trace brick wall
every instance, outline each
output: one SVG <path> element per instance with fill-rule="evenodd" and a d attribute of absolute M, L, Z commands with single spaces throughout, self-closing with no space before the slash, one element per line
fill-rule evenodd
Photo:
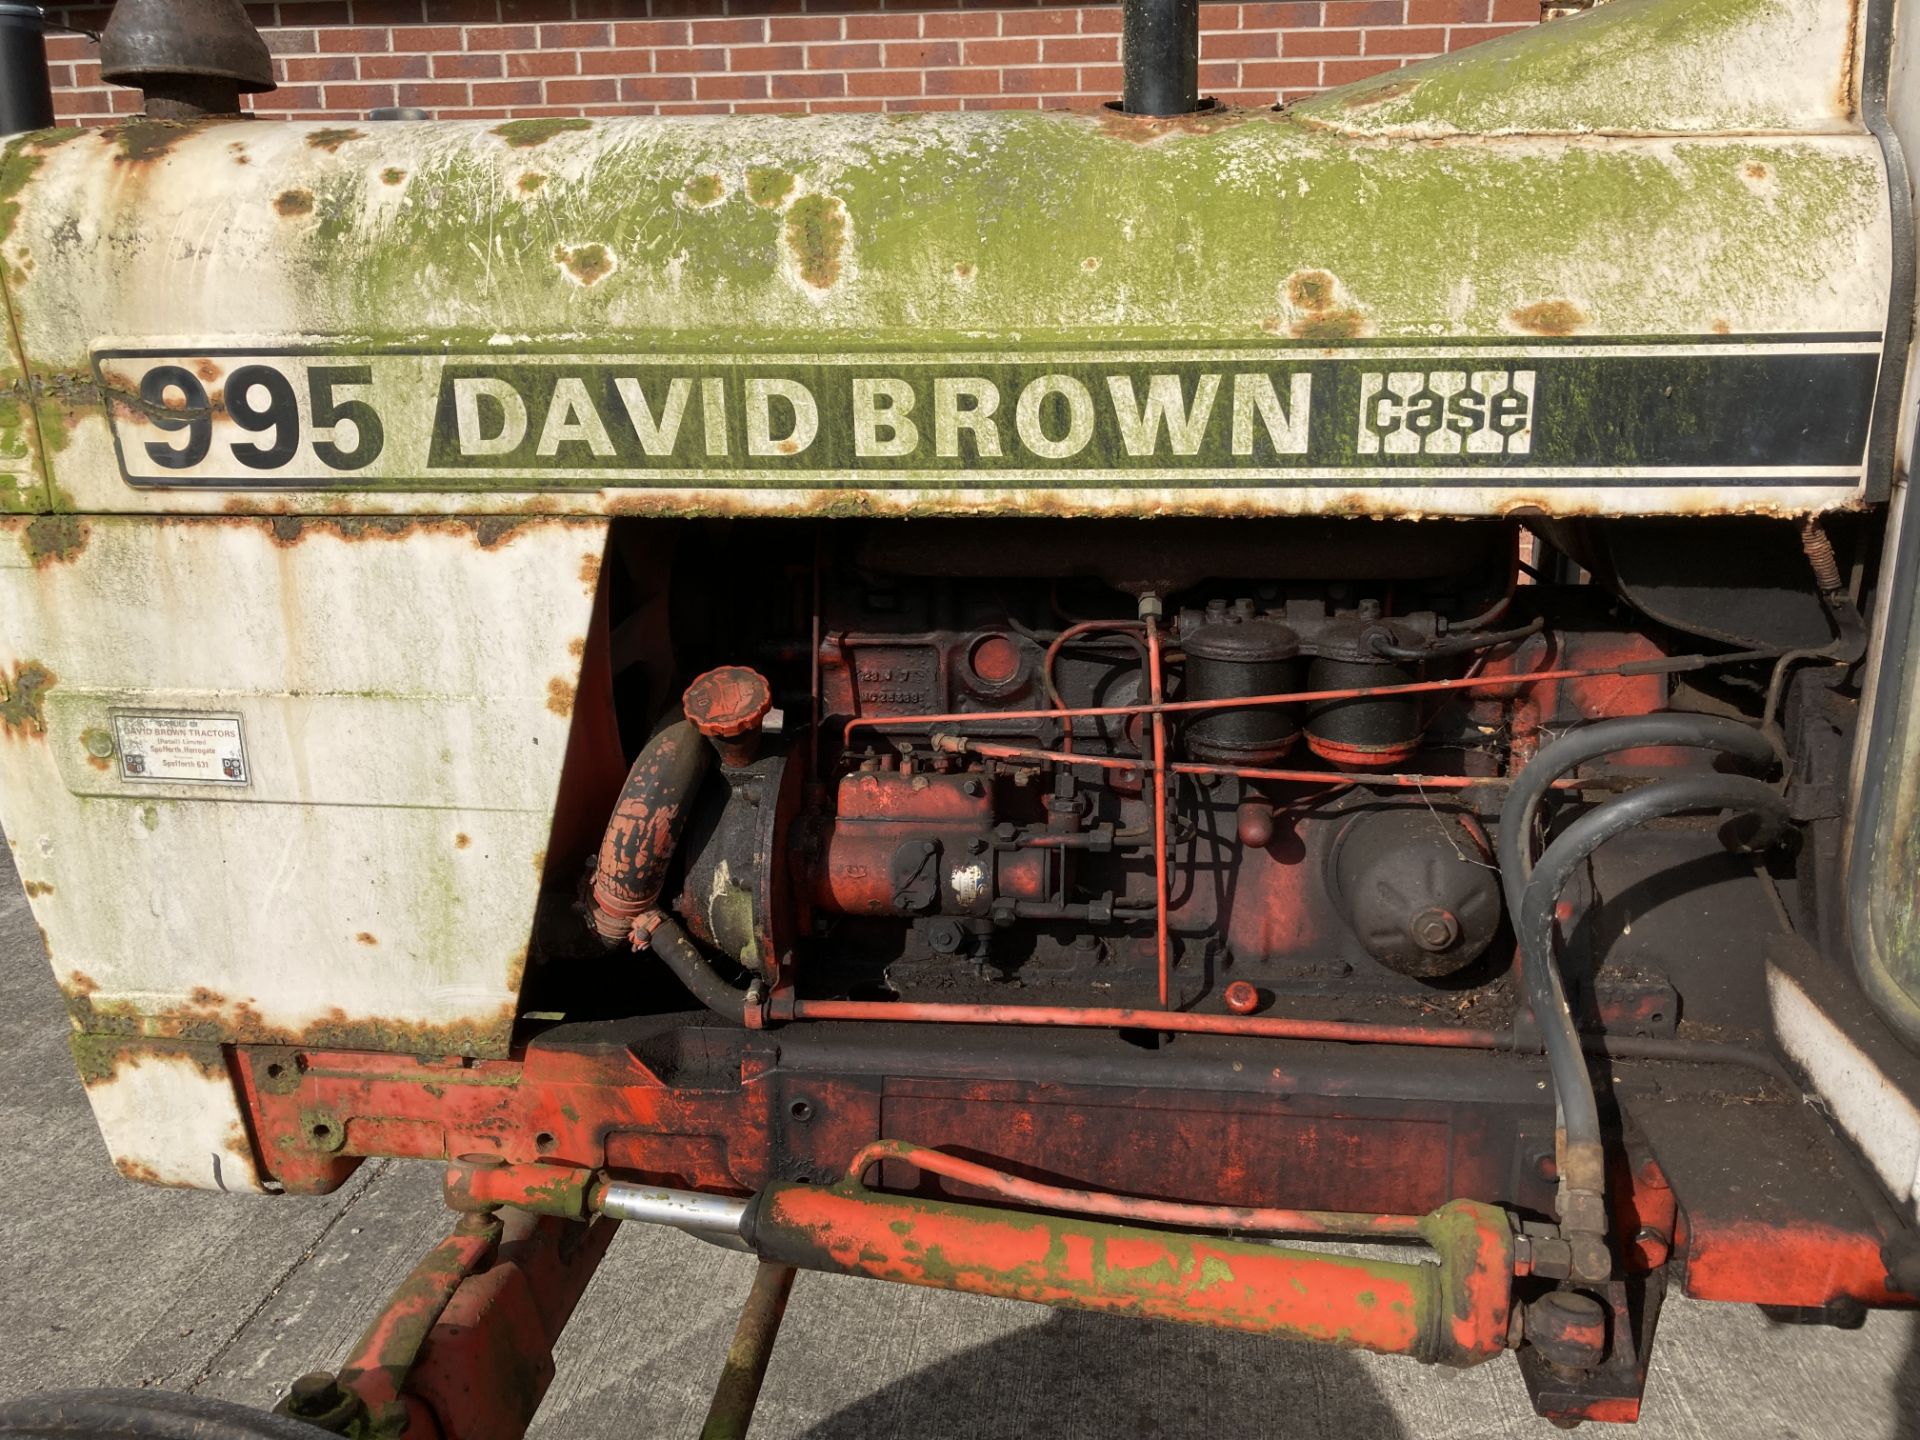
<path fill-rule="evenodd" d="M 965 0 L 556 0 L 283 0 L 248 6 L 273 52 L 279 90 L 257 98 L 255 112 L 280 119 L 358 118 L 377 106 L 421 106 L 442 117 L 1022 108 L 1096 105 L 1119 94 L 1117 5 Z M 1234 104 L 1267 105 L 1362 78 L 1537 21 L 1540 0 L 1281 0 L 1202 5 L 1202 91 Z M 138 94 L 100 81 L 96 44 L 80 35 L 54 35 L 49 42 L 56 107 L 63 122 L 98 122 L 136 110 Z M 50 6 L 55 22 L 96 32 L 106 21 L 108 6 Z"/>

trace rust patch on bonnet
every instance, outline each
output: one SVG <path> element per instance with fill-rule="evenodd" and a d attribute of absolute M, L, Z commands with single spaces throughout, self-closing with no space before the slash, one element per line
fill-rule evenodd
<path fill-rule="evenodd" d="M 366 931 L 356 933 L 355 939 L 358 944 L 369 947 L 378 946 L 377 937 Z"/>
<path fill-rule="evenodd" d="M 317 536 L 351 543 L 377 541 L 403 540 L 418 534 L 435 533 L 467 537 L 485 551 L 507 544 L 531 521 L 515 516 L 450 517 L 372 516 L 312 516 L 278 515 L 270 517 L 220 517 L 210 523 L 265 528 L 276 546 L 291 548 Z M 170 523 L 208 523 L 180 516 Z"/>
<path fill-rule="evenodd" d="M 778 209 L 795 189 L 796 179 L 791 173 L 772 167 L 755 167 L 747 170 L 745 180 L 746 194 L 752 203 L 764 209 Z"/>
<path fill-rule="evenodd" d="M 710 208 L 725 198 L 727 190 L 725 181 L 717 174 L 701 174 L 690 179 L 683 188 L 680 196 L 689 207 L 702 209 Z"/>
<path fill-rule="evenodd" d="M 514 1021 L 516 1006 L 510 1002 L 445 1023 L 432 1024 L 381 1017 L 355 1017 L 336 1007 L 298 1028 L 269 1023 L 249 1001 L 235 1001 L 204 988 L 193 991 L 186 1002 L 147 1011 L 121 1001 L 99 1002 L 69 987 L 66 1006 L 82 1031 L 97 1036 L 141 1036 L 156 1038 L 441 1056 L 502 1052 Z"/>
<path fill-rule="evenodd" d="M 398 167 L 388 167 L 381 172 L 381 179 L 384 184 L 391 186 L 396 186 L 403 182 L 407 175 L 407 171 Z"/>
<path fill-rule="evenodd" d="M 464 832 L 457 832 L 455 838 L 455 844 L 457 849 L 466 849 L 470 847 L 472 843 L 470 836 Z"/>
<path fill-rule="evenodd" d="M 1107 137 L 1139 144 L 1150 143 L 1170 136 L 1205 135 L 1272 117 L 1271 111 L 1237 109 L 1217 104 L 1210 108 L 1183 115 L 1158 117 L 1125 113 L 1117 108 L 1103 107 L 1098 113 L 1099 131 Z"/>
<path fill-rule="evenodd" d="M 1342 102 L 1343 108 L 1351 111 L 1368 108 L 1411 94 L 1419 88 L 1421 81 L 1400 79 L 1364 90 L 1351 96 Z"/>
<path fill-rule="evenodd" d="M 516 148 L 533 148 L 560 134 L 591 129 L 591 121 L 578 117 L 552 117 L 514 120 L 495 126 L 491 133 L 506 141 L 509 146 Z"/>
<path fill-rule="evenodd" d="M 788 211 L 785 239 L 801 280 L 813 289 L 824 290 L 833 287 L 842 273 L 847 224 L 844 204 L 837 197 L 809 194 L 795 201 Z"/>
<path fill-rule="evenodd" d="M 571 715 L 574 707 L 575 693 L 573 685 L 562 677 L 555 677 L 548 682 L 547 708 L 553 713 L 564 718 Z"/>
<path fill-rule="evenodd" d="M 1367 332 L 1367 322 L 1363 311 L 1350 304 L 1341 304 L 1339 282 L 1331 272 L 1316 269 L 1298 271 L 1287 278 L 1287 301 L 1297 313 L 1289 332 L 1297 339 L 1332 340 L 1357 337 Z"/>
<path fill-rule="evenodd" d="M 584 287 L 591 287 L 615 270 L 616 261 L 608 247 L 598 241 L 576 246 L 557 245 L 553 252 L 553 259 L 571 278 Z"/>
<path fill-rule="evenodd" d="M 308 147 L 335 154 L 341 146 L 349 141 L 364 138 L 364 132 L 351 128 L 324 128 L 311 132 L 305 139 Z"/>
<path fill-rule="evenodd" d="M 68 515 L 41 515 L 29 521 L 24 528 L 23 547 L 35 569 L 45 569 L 53 565 L 72 562 L 86 546 L 90 530 L 79 517 Z"/>
<path fill-rule="evenodd" d="M 274 208 L 281 216 L 290 218 L 310 214 L 314 208 L 314 197 L 310 191 L 296 188 L 281 192 L 274 200 Z"/>
<path fill-rule="evenodd" d="M 211 125 L 240 122 L 241 116 L 221 116 L 182 122 L 162 121 L 141 117 L 104 128 L 100 134 L 119 151 L 114 158 L 116 164 L 147 165 L 161 160 L 182 140 Z"/>
<path fill-rule="evenodd" d="M 1555 336 L 1570 335 L 1589 322 L 1590 316 L 1573 301 L 1564 298 L 1538 302 L 1516 309 L 1510 313 L 1511 322 L 1520 329 L 1532 333 Z"/>
<path fill-rule="evenodd" d="M 14 663 L 11 679 L 6 682 L 4 697 L 0 697 L 0 726 L 9 738 L 45 736 L 46 730 L 43 703 L 44 694 L 58 682 L 55 674 L 41 662 L 29 660 Z"/>
<path fill-rule="evenodd" d="M 24 892 L 29 899 L 36 898 L 54 893 L 55 886 L 50 882 L 31 880 L 24 880 L 23 885 Z"/>
<path fill-rule="evenodd" d="M 600 575 L 601 563 L 600 556 L 593 554 L 583 555 L 579 573 L 579 578 L 586 592 L 591 595 L 597 590 Z"/>

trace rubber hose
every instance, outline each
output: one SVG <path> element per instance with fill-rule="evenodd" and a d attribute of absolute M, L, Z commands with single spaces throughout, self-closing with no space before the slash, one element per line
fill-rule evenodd
<path fill-rule="evenodd" d="M 1566 1137 L 1568 1185 L 1598 1190 L 1602 1182 L 1598 1109 L 1582 1055 L 1580 1038 L 1572 1029 L 1553 949 L 1555 914 L 1559 896 L 1579 865 L 1606 841 L 1631 828 L 1668 815 L 1713 808 L 1730 808 L 1751 814 L 1758 822 L 1753 834 L 1742 837 L 1742 849 L 1762 849 L 1775 842 L 1792 823 L 1791 812 L 1783 796 L 1763 782 L 1748 777 L 1712 774 L 1665 779 L 1612 799 L 1577 818 L 1543 854 L 1529 881 L 1514 919 L 1527 995 L 1540 1025 L 1559 1096 Z M 1578 1076 L 1577 1084 L 1561 1085 L 1563 1069 Z M 1568 1018 L 1565 1027 L 1547 1021 L 1548 1014 Z M 1575 1176 L 1576 1150 L 1580 1150 L 1582 1172 Z"/>
<path fill-rule="evenodd" d="M 1760 731 L 1744 723 L 1720 717 L 1672 712 L 1611 719 L 1572 731 L 1544 746 L 1515 778 L 1501 812 L 1497 845 L 1497 858 L 1510 914 L 1517 916 L 1531 869 L 1529 844 L 1538 807 L 1555 783 L 1580 765 L 1618 751 L 1649 746 L 1680 746 L 1718 750 L 1754 769 L 1767 768 L 1779 758 L 1771 741 Z"/>
<path fill-rule="evenodd" d="M 593 878 L 590 919 L 595 930 L 609 943 L 627 939 L 634 918 L 656 906 L 690 809 L 690 803 L 712 763 L 713 749 L 688 720 L 681 720 L 660 729 L 643 748 L 633 764 L 608 823 Z"/>
<path fill-rule="evenodd" d="M 704 1006 L 735 1024 L 746 1024 L 747 993 L 730 984 L 715 972 L 705 955 L 673 918 L 662 916 L 648 937 L 648 945 Z"/>
<path fill-rule="evenodd" d="M 0 1436 L 37 1440 L 315 1440 L 328 1433 L 304 1421 L 209 1397 L 148 1389 L 92 1388 L 32 1394 L 0 1406 Z"/>

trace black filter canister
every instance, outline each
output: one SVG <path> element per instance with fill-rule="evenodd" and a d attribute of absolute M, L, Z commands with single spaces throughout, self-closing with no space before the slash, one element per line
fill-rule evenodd
<path fill-rule="evenodd" d="M 52 127 L 55 122 L 44 36 L 45 20 L 40 6 L 0 0 L 0 136 Z"/>
<path fill-rule="evenodd" d="M 1416 695 L 1328 700 L 1311 705 L 1307 726 L 1307 745 L 1316 754 L 1342 769 L 1378 769 L 1405 762 L 1418 748 L 1422 732 L 1420 701 Z M 1396 646 L 1411 645 L 1413 637 L 1387 621 L 1363 617 L 1335 621 L 1319 637 L 1305 688 L 1312 692 L 1373 688 L 1411 683 L 1417 678 L 1410 663 L 1382 657 L 1372 647 L 1377 636 Z"/>
<path fill-rule="evenodd" d="M 1196 624 L 1183 625 L 1179 639 L 1185 656 L 1182 700 L 1228 699 L 1286 692 L 1301 689 L 1302 669 L 1298 638 L 1291 628 L 1274 619 L 1213 610 Z M 1282 757 L 1297 739 L 1298 723 L 1289 707 L 1231 707 L 1188 714 L 1181 732 L 1186 755 L 1206 763 L 1257 765 Z"/>

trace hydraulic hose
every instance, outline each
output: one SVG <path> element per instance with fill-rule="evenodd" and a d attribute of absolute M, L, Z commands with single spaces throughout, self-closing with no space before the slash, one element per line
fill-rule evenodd
<path fill-rule="evenodd" d="M 753 999 L 749 992 L 731 985 L 716 972 L 704 953 L 686 934 L 676 921 L 659 911 L 652 911 L 645 921 L 653 926 L 646 937 L 646 944 L 660 958 L 701 1004 L 732 1023 L 746 1025 L 749 1006 Z"/>
<path fill-rule="evenodd" d="M 1779 757 L 1770 740 L 1754 727 L 1728 718 L 1675 712 L 1663 712 L 1604 721 L 1572 731 L 1545 745 L 1513 780 L 1500 815 L 1497 858 L 1510 913 L 1517 916 L 1531 867 L 1530 843 L 1538 807 L 1557 781 L 1581 765 L 1619 751 L 1643 747 L 1676 746 L 1717 750 L 1756 770 L 1770 767 Z"/>
<path fill-rule="evenodd" d="M 596 864 L 589 917 L 595 931 L 611 944 L 628 939 L 634 920 L 656 907 L 692 801 L 713 760 L 713 747 L 684 719 L 661 728 L 648 742 L 633 764 L 610 819 Z"/>
<path fill-rule="evenodd" d="M 1514 780 L 1502 809 L 1497 840 L 1497 862 L 1510 913 L 1518 931 L 1531 889 L 1531 839 L 1539 807 L 1557 781 L 1582 764 L 1618 751 L 1647 746 L 1683 746 L 1718 750 L 1756 769 L 1769 765 L 1777 757 L 1771 741 L 1752 727 L 1719 717 L 1667 712 L 1604 721 L 1569 733 L 1543 747 Z M 1551 916 L 1566 877 L 1562 876 L 1546 903 L 1549 923 L 1545 944 L 1531 945 L 1522 936 L 1520 964 L 1524 989 L 1539 1028 L 1554 1088 L 1566 1150 L 1562 1165 L 1562 1220 L 1578 1219 L 1590 1236 L 1604 1237 L 1604 1165 L 1597 1105 L 1585 1057 L 1586 1043 L 1575 1025 L 1552 949 Z M 1603 1238 L 1595 1238 L 1585 1259 L 1587 1269 L 1606 1264 Z M 1611 812 L 1615 800 L 1586 817 Z"/>
<path fill-rule="evenodd" d="M 1786 798 L 1766 783 L 1744 776 L 1705 774 L 1663 780 L 1612 799 L 1579 817 L 1546 849 L 1528 882 L 1514 918 L 1527 997 L 1540 1023 L 1561 1113 L 1560 1220 L 1574 1244 L 1575 1278 L 1597 1280 L 1607 1277 L 1605 1163 L 1597 1105 L 1553 955 L 1555 919 L 1559 895 L 1580 865 L 1606 841 L 1647 821 L 1685 812 L 1729 808 L 1752 816 L 1751 827 L 1738 837 L 1738 848 L 1758 851 L 1776 842 L 1792 823 Z"/>

